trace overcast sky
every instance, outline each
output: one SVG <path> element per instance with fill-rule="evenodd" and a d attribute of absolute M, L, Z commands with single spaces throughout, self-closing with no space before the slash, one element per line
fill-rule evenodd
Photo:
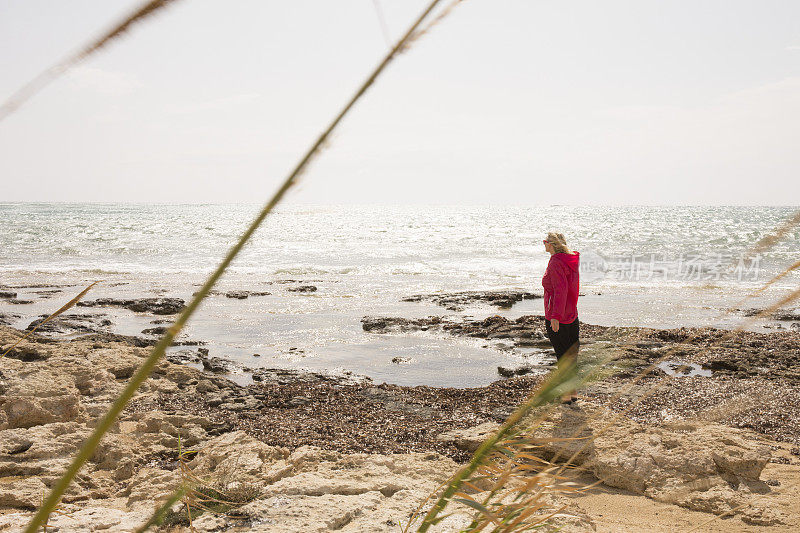
<path fill-rule="evenodd" d="M 290 201 L 306 203 L 585 204 L 800 204 L 800 2 L 793 0 L 589 1 L 465 0 L 445 22 L 395 61 L 338 130 L 331 145 L 313 165 Z M 387 50 L 374 0 L 311 1 L 181 0 L 144 23 L 33 98 L 0 125 L 0 201 L 260 202 L 266 198 Z M 0 0 L 0 98 L 5 99 L 23 84 L 138 5 L 130 0 Z M 428 0 L 378 0 L 392 38 L 399 36 Z"/>

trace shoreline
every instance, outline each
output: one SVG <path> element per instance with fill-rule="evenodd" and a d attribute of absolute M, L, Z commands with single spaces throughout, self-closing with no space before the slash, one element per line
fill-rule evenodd
<path fill-rule="evenodd" d="M 792 446 L 800 457 L 800 332 L 765 333 L 733 332 L 711 328 L 683 328 L 675 330 L 607 327 L 582 324 L 581 364 L 590 364 L 605 356 L 611 358 L 602 380 L 590 382 L 578 392 L 582 399 L 621 413 L 640 423 L 655 424 L 699 417 L 742 429 L 749 429 Z M 263 380 L 243 387 L 222 402 L 214 393 L 208 401 L 182 397 L 178 391 L 153 404 L 162 410 L 176 404 L 193 413 L 213 413 L 221 419 L 236 420 L 234 427 L 284 446 L 313 445 L 343 451 L 373 451 L 383 453 L 419 451 L 413 444 L 465 461 L 464 451 L 449 449 L 419 433 L 434 434 L 445 427 L 457 429 L 488 422 L 502 422 L 546 376 L 551 366 L 536 363 L 508 369 L 521 374 L 499 379 L 484 387 L 463 388 L 391 385 L 345 376 L 279 369 L 262 371 Z M 542 317 L 528 316 L 512 321 L 496 316 L 480 321 L 449 322 L 437 319 L 365 318 L 364 329 L 380 333 L 437 329 L 455 335 L 486 339 L 514 339 L 523 346 L 546 343 Z M 711 376 L 672 376 L 657 368 L 611 404 L 608 400 L 668 349 L 677 352 L 670 360 L 677 360 L 689 370 L 710 369 Z M 282 411 L 303 416 L 314 425 L 299 434 L 290 431 L 285 418 L 269 414 Z M 350 439 L 328 441 L 332 434 L 360 435 L 367 440 L 355 445 Z M 244 407 L 243 397 L 258 399 L 260 413 Z M 636 400 L 660 383 L 660 390 L 633 407 Z M 785 356 L 765 359 L 762 352 Z M 374 441 L 376 434 L 386 435 L 382 442 Z M 257 426 L 276 427 L 274 431 L 264 431 Z M 241 399 L 231 406 L 231 398 Z M 357 414 L 367 413 L 362 421 Z"/>
<path fill-rule="evenodd" d="M 341 516 L 342 531 L 389 531 L 388 521 L 402 521 L 435 486 L 471 457 L 472 452 L 543 379 L 547 366 L 531 363 L 528 373 L 494 381 L 486 387 L 456 388 L 377 384 L 357 377 L 277 369 L 259 371 L 261 380 L 243 387 L 221 375 L 169 360 L 162 361 L 122 415 L 62 504 L 83 526 L 105 520 L 116 530 L 128 531 L 144 520 L 158 500 L 170 492 L 178 480 L 177 435 L 185 446 L 199 451 L 191 467 L 212 477 L 222 476 L 213 466 L 233 456 L 238 479 L 259 487 L 259 497 L 236 509 L 246 517 L 238 520 L 203 514 L 198 531 L 254 531 L 328 531 L 331 516 Z M 580 390 L 578 407 L 554 406 L 541 430 L 553 434 L 589 421 L 598 438 L 582 463 L 590 480 L 605 479 L 602 488 L 579 497 L 554 496 L 571 510 L 562 531 L 637 531 L 631 509 L 652 513 L 653 531 L 665 531 L 751 502 L 732 519 L 717 522 L 710 531 L 780 531 L 800 524 L 800 515 L 791 509 L 800 488 L 800 332 L 734 332 L 712 328 L 653 329 L 582 324 L 582 363 L 609 358 L 600 378 Z M 9 354 L 0 377 L 0 481 L 0 530 L 15 531 L 53 480 L 148 350 L 134 337 L 94 333 L 67 341 L 34 335 Z M 496 315 L 479 321 L 463 317 L 364 317 L 362 327 L 369 335 L 420 332 L 504 343 L 521 351 L 545 346 L 542 316 L 525 316 L 512 320 Z M 639 372 L 668 351 L 677 365 L 649 374 L 614 402 L 610 402 Z M 7 346 L 23 332 L 0 325 L 0 345 Z M 607 438 L 597 421 L 622 413 Z M 712 489 L 674 492 L 676 483 L 694 487 L 700 479 Z M 640 395 L 659 383 L 658 393 L 635 405 Z M 710 376 L 679 377 L 697 368 L 710 371 Z M 53 517 L 61 531 L 71 531 L 70 520 Z M 292 517 L 298 511 L 309 515 L 299 527 Z M 633 453 L 638 457 L 630 464 L 621 458 Z M 289 502 L 286 516 L 276 502 Z M 647 467 L 645 457 L 662 457 Z M 542 453 L 559 453 L 552 445 Z"/>
<path fill-rule="evenodd" d="M 252 383 L 255 370 L 276 367 L 323 373 L 333 368 L 400 385 L 425 385 L 439 387 L 484 387 L 499 378 L 512 376 L 515 370 L 492 372 L 497 366 L 512 367 L 539 351 L 540 372 L 548 371 L 549 343 L 510 343 L 501 337 L 483 338 L 479 335 L 451 335 L 434 327 L 395 329 L 401 335 L 377 336 L 358 324 L 370 316 L 404 320 L 400 317 L 432 318 L 455 323 L 497 315 L 512 321 L 541 314 L 541 295 L 522 290 L 502 289 L 418 294 L 401 298 L 379 309 L 358 306 L 340 314 L 339 303 L 327 304 L 342 298 L 335 283 L 304 279 L 283 279 L 242 287 L 236 284 L 214 292 L 208 302 L 209 312 L 198 317 L 175 341 L 170 355 L 175 361 L 186 362 L 229 376 L 240 384 Z M 97 288 L 74 307 L 38 331 L 52 339 L 73 339 L 93 333 L 98 341 L 124 341 L 143 347 L 154 345 L 191 294 L 162 288 L 121 287 L 116 282 L 97 292 Z M 55 299 L 63 298 L 78 288 L 48 284 L 0 286 L 0 325 L 30 329 L 55 307 Z M 750 325 L 748 331 L 789 333 L 800 330 L 800 308 L 788 308 Z M 754 315 L 760 308 L 714 309 L 729 312 L 727 319 L 711 327 L 730 331 L 735 324 Z M 629 321 L 587 320 L 594 324 L 611 324 L 597 327 L 668 329 L 648 323 L 629 325 Z M 591 292 L 581 295 L 597 304 L 601 300 L 613 307 L 616 296 Z M 12 302 L 36 300 L 31 305 Z M 448 359 L 461 360 L 455 368 Z"/>

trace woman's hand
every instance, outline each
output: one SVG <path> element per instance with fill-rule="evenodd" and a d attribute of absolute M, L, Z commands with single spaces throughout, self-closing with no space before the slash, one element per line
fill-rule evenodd
<path fill-rule="evenodd" d="M 558 332 L 559 328 L 559 321 L 556 319 L 551 319 L 551 327 L 554 332 Z"/>

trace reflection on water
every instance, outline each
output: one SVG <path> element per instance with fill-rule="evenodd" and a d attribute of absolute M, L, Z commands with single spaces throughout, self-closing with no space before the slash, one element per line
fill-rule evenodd
<path fill-rule="evenodd" d="M 465 386 L 483 385 L 498 378 L 497 367 L 553 359 L 551 350 L 527 354 L 505 350 L 500 343 L 479 343 L 435 333 L 383 336 L 363 332 L 360 321 L 365 315 L 413 318 L 459 314 L 430 303 L 400 301 L 413 294 L 498 289 L 541 291 L 541 277 L 549 257 L 542 249 L 541 237 L 554 227 L 566 234 L 573 249 L 608 257 L 655 253 L 674 257 L 691 250 L 730 255 L 749 248 L 794 211 L 791 207 L 525 207 L 284 206 L 261 230 L 220 283 L 219 292 L 246 290 L 271 293 L 240 300 L 217 295 L 206 300 L 186 328 L 183 338 L 206 342 L 210 357 L 228 358 L 248 367 L 281 366 L 320 369 L 342 368 L 390 383 Z M 92 281 L 103 279 L 86 298 L 137 298 L 160 295 L 189 299 L 250 218 L 256 207 L 244 205 L 0 204 L 0 285 L 72 284 L 48 298 L 32 288 L 15 288 L 19 299 L 35 303 L 17 305 L 0 298 L 0 313 L 18 315 L 10 325 L 24 329 L 36 316 L 52 313 Z M 779 299 L 800 282 L 800 271 L 794 271 L 753 300 L 739 305 L 740 298 L 758 284 L 725 279 L 715 282 L 653 278 L 619 279 L 585 276 L 579 304 L 581 320 L 589 324 L 670 328 L 699 326 L 738 327 L 743 319 L 742 312 L 718 318 L 729 306 L 762 307 Z M 75 308 L 69 313 L 102 313 L 113 322 L 112 331 L 133 336 L 155 326 L 153 317 L 121 309 Z M 765 278 L 795 261 L 800 249 L 800 228 L 796 228 L 776 245 L 762 262 Z M 496 313 L 511 319 L 528 314 L 543 315 L 542 299 L 525 300 L 504 311 L 490 306 L 467 308 L 461 315 L 480 319 Z M 287 291 L 286 279 L 316 286 L 318 290 L 307 294 Z M 764 332 L 762 320 L 749 327 Z"/>

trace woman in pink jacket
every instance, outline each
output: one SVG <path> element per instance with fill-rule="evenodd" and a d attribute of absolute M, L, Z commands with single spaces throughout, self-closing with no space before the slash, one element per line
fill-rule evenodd
<path fill-rule="evenodd" d="M 579 336 L 579 322 L 577 312 L 577 304 L 579 288 L 579 252 L 569 251 L 563 234 L 550 232 L 543 242 L 546 250 L 551 256 L 542 280 L 544 295 L 545 323 L 548 337 L 556 354 L 559 366 L 566 364 L 575 364 L 580 345 Z M 575 390 L 562 395 L 562 403 L 570 404 L 576 401 Z"/>

